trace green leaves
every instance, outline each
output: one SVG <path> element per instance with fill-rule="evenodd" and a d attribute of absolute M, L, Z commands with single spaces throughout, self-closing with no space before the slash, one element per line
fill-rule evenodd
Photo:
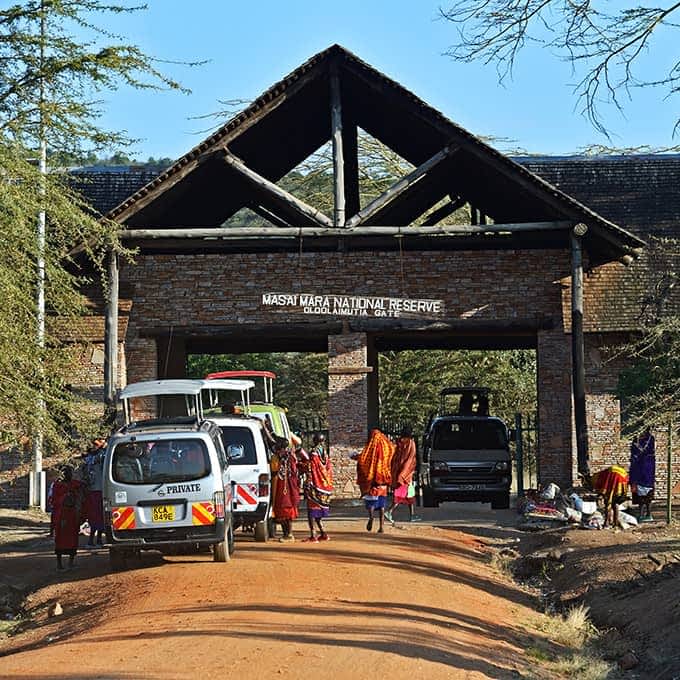
<path fill-rule="evenodd" d="M 90 437 L 100 426 L 101 404 L 88 399 L 88 391 L 102 379 L 91 359 L 93 348 L 81 342 L 77 330 L 90 312 L 80 291 L 84 285 L 100 283 L 103 254 L 107 248 L 118 248 L 114 225 L 95 218 L 87 205 L 69 187 L 66 174 L 51 167 L 45 176 L 36 167 L 46 144 L 48 159 L 74 159 L 105 149 L 117 149 L 131 142 L 124 131 L 106 130 L 99 125 L 103 94 L 125 86 L 149 89 L 183 89 L 180 84 L 160 71 L 161 62 L 105 28 L 106 15 L 132 13 L 145 7 L 96 0 L 25 0 L 0 10 L 0 232 L 3 236 L 0 251 L 0 420 L 3 439 L 12 442 L 41 432 L 51 448 L 65 447 L 76 436 Z M 43 258 L 45 271 L 46 331 L 44 344 L 38 339 L 38 263 Z M 38 213 L 46 213 L 46 242 L 44 252 L 38 244 Z"/>

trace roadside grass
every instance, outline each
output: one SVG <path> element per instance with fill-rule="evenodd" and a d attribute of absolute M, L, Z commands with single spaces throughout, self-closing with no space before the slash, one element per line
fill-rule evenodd
<path fill-rule="evenodd" d="M 618 676 L 616 666 L 603 659 L 599 651 L 601 647 L 601 634 L 590 619 L 588 607 L 582 604 L 573 607 L 564 613 L 545 612 L 539 623 L 532 626 L 543 635 L 535 640 L 535 644 L 526 648 L 526 655 L 541 665 L 544 670 L 534 676 L 535 680 L 542 680 L 546 677 L 578 678 L 578 680 L 610 680 Z M 517 583 L 514 569 L 519 556 L 516 551 L 507 548 L 490 554 L 490 564 L 501 576 Z M 548 564 L 544 562 L 538 574 L 544 581 L 547 576 Z"/>
<path fill-rule="evenodd" d="M 21 617 L 17 617 L 10 620 L 0 620 L 0 639 L 3 639 L 9 637 L 15 633 L 24 622 L 24 621 Z"/>
<path fill-rule="evenodd" d="M 502 552 L 495 551 L 491 553 L 489 562 L 491 567 L 498 572 L 505 578 L 512 581 L 514 576 L 512 567 L 515 556 Z"/>
<path fill-rule="evenodd" d="M 554 614 L 546 614 L 538 628 L 550 642 L 559 646 L 560 650 L 555 654 L 549 655 L 547 659 L 534 654 L 538 661 L 547 661 L 548 669 L 557 676 L 566 677 L 576 677 L 580 680 L 605 680 L 614 676 L 615 666 L 601 658 L 597 648 L 600 633 L 590 620 L 588 607 L 582 604 L 571 608 L 564 615 Z"/>

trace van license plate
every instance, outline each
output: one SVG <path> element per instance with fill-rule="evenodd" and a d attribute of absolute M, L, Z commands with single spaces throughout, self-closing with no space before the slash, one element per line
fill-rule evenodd
<path fill-rule="evenodd" d="M 454 487 L 460 490 L 480 490 L 484 489 L 484 485 L 478 484 L 459 484 Z"/>
<path fill-rule="evenodd" d="M 154 506 L 152 509 L 152 522 L 169 522 L 175 520 L 175 510 L 174 506 L 169 506 L 166 505 L 162 506 Z"/>

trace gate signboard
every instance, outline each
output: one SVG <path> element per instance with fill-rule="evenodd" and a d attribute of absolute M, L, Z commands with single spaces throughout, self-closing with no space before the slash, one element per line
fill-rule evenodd
<path fill-rule="evenodd" d="M 276 307 L 289 308 L 304 314 L 368 317 L 438 317 L 444 314 L 444 304 L 442 300 L 431 299 L 338 295 L 322 295 L 311 293 L 295 293 L 267 292 L 262 294 L 261 304 L 266 307 Z"/>

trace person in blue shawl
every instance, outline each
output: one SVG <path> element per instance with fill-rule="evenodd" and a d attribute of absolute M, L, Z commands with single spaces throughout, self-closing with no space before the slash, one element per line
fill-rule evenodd
<path fill-rule="evenodd" d="M 644 521 L 652 521 L 651 504 L 654 495 L 655 477 L 655 440 L 649 427 L 640 436 L 633 440 L 631 447 L 631 453 L 629 477 L 633 498 L 633 502 L 639 506 L 639 520 Z"/>

